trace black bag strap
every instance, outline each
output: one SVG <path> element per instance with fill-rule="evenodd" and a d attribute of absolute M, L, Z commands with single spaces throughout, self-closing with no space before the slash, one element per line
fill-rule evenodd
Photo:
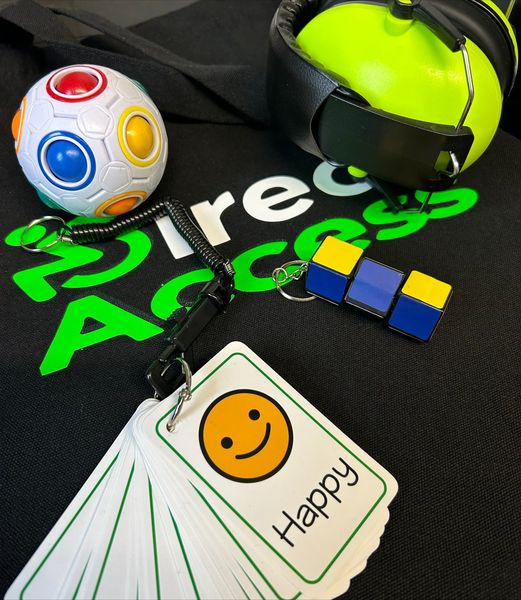
<path fill-rule="evenodd" d="M 99 64 L 119 70 L 141 82 L 148 89 L 158 106 L 163 112 L 191 120 L 229 124 L 238 123 L 262 124 L 268 122 L 265 101 L 263 73 L 248 65 L 221 64 L 217 65 L 205 65 L 188 60 L 155 43 L 88 11 L 44 7 L 33 0 L 20 0 L 0 11 L 0 17 L 27 32 L 44 44 L 43 49 L 48 62 L 53 67 L 83 62 Z M 111 40 L 110 49 L 88 46 L 77 41 L 60 16 L 71 18 L 104 34 Z M 127 54 L 129 49 L 133 50 L 133 54 Z"/>

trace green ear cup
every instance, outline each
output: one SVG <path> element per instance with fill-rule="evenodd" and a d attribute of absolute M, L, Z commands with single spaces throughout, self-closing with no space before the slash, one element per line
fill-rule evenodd
<path fill-rule="evenodd" d="M 463 60 L 460 52 L 452 53 L 422 22 L 399 20 L 392 16 L 386 7 L 355 2 L 336 6 L 319 14 L 306 25 L 297 37 L 297 43 L 313 63 L 331 74 L 341 83 L 361 94 L 373 107 L 402 116 L 433 123 L 457 125 L 463 112 L 468 96 Z M 499 82 L 493 66 L 483 52 L 470 40 L 466 40 L 475 88 L 475 98 L 465 124 L 472 129 L 475 139 L 464 166 L 466 168 L 476 161 L 488 147 L 497 129 L 501 115 L 502 95 Z"/>

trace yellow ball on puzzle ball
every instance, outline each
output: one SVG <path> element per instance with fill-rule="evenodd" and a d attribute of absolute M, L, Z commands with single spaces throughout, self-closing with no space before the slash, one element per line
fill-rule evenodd
<path fill-rule="evenodd" d="M 25 175 L 45 204 L 77 215 L 107 217 L 123 214 L 141 204 L 157 187 L 165 170 L 168 148 L 165 127 L 159 111 L 141 84 L 112 69 L 94 65 L 73 65 L 51 72 L 32 86 L 24 98 L 12 121 L 12 129 L 17 157 Z"/>

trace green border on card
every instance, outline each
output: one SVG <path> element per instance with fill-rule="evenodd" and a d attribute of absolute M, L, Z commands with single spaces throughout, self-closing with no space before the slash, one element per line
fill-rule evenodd
<path fill-rule="evenodd" d="M 238 584 L 246 599 L 247 600 L 251 600 L 247 593 L 244 589 L 239 581 L 235 575 L 235 574 L 233 575 L 236 582 Z"/>
<path fill-rule="evenodd" d="M 89 555 L 89 557 L 86 563 L 79 580 L 72 596 L 72 600 L 76 600 L 83 580 L 84 576 L 90 560 L 91 555 Z"/>
<path fill-rule="evenodd" d="M 154 561 L 154 569 L 157 599 L 161 600 L 160 587 L 160 578 L 157 548 L 157 540 L 155 520 L 153 505 L 153 493 L 150 480 L 147 476 L 148 485 L 149 503 L 149 507 L 151 519 L 151 530 Z M 97 594 L 112 547 L 113 541 L 126 500 L 135 467 L 135 462 L 131 470 L 116 519 L 113 530 L 100 572 L 92 600 L 96 600 Z M 174 525 L 177 537 L 190 578 L 196 598 L 199 599 L 199 594 L 194 579 L 191 567 L 184 546 L 183 541 L 174 518 L 169 510 L 170 516 Z M 139 580 L 137 592 L 139 600 Z"/>
<path fill-rule="evenodd" d="M 96 600 L 97 595 L 105 570 L 106 565 L 108 561 L 119 524 L 133 477 L 135 470 L 135 463 L 133 463 L 130 471 L 118 511 L 105 553 L 98 577 L 93 594 L 93 600 Z"/>
<path fill-rule="evenodd" d="M 150 480 L 147 476 L 148 481 L 149 503 L 151 523 L 151 529 L 153 549 L 154 561 L 154 567 L 156 586 L 156 591 L 157 599 L 161 600 L 160 580 L 159 569 L 158 555 L 157 548 L 157 540 L 155 522 L 154 507 L 154 503 L 152 485 Z"/>
<path fill-rule="evenodd" d="M 154 498 L 152 485 L 150 480 L 148 478 L 150 511 L 152 528 L 152 536 L 154 560 L 157 600 L 161 600 L 160 576 L 159 567 L 159 563 L 157 547 L 157 540 L 154 507 Z M 169 515 L 174 526 L 177 539 L 179 543 L 184 561 L 196 599 L 200 600 L 200 597 L 191 567 L 183 542 L 181 535 L 176 522 L 169 508 L 168 509 Z"/>
<path fill-rule="evenodd" d="M 52 554 L 74 522 L 89 502 L 96 491 L 113 467 L 121 452 L 118 452 L 108 466 L 64 529 L 21 590 L 19 598 L 23 600 L 26 591 L 38 573 Z M 133 465 L 130 471 L 117 515 L 96 584 L 93 596 L 95 600 L 112 547 L 123 509 L 134 473 L 135 465 Z M 159 569 L 157 552 L 155 519 L 153 509 L 153 493 L 148 479 L 153 543 L 155 575 L 158 598 L 160 598 L 160 586 Z M 195 595 L 198 600 L 200 597 L 183 541 L 174 518 L 170 512 L 176 534 Z M 89 556 L 73 595 L 73 599 L 77 597 L 82 582 L 91 556 Z M 139 582 L 136 593 L 139 599 Z"/>
<path fill-rule="evenodd" d="M 204 503 L 211 512 L 215 518 L 234 542 L 241 552 L 270 589 L 278 600 L 284 600 L 282 596 L 277 592 L 271 583 L 253 560 L 248 554 L 240 543 L 213 508 L 207 499 L 201 491 L 191 483 L 193 488 L 203 501 Z M 287 600 L 296 600 L 301 596 L 302 592 L 299 592 L 293 597 Z M 252 583 L 262 598 L 262 594 L 257 590 L 256 586 Z M 246 574 L 244 570 L 241 565 L 242 572 Z M 234 578 L 238 581 L 236 577 Z"/>
<path fill-rule="evenodd" d="M 192 569 L 188 559 L 187 555 L 178 526 L 169 508 L 168 507 L 169 514 L 175 529 L 177 537 L 179 541 L 183 556 L 189 575 L 194 592 L 197 600 L 200 600 L 199 592 L 197 587 Z"/>
<path fill-rule="evenodd" d="M 63 538 L 76 519 L 88 503 L 100 485 L 112 468 L 120 453 L 118 452 L 86 498 L 60 535 L 56 541 L 49 550 L 20 592 L 20 600 L 23 600 L 23 596 L 34 579 Z"/>
<path fill-rule="evenodd" d="M 200 382 L 192 389 L 193 393 L 201 386 L 231 359 L 237 355 L 243 358 L 267 379 L 297 407 L 339 445 L 362 465 L 383 484 L 383 492 L 346 541 L 341 547 L 323 571 L 316 579 L 308 579 L 275 548 L 200 474 L 192 466 L 169 442 L 158 430 L 162 422 L 169 417 L 174 408 L 170 409 L 160 418 L 155 427 L 157 436 L 181 459 L 185 465 L 229 507 L 245 525 L 251 529 L 302 581 L 313 585 L 320 582 L 360 529 L 387 493 L 387 485 L 384 479 L 379 475 L 357 456 L 310 414 L 293 398 L 285 391 L 266 373 L 247 356 L 241 352 L 234 352 L 225 359 Z"/>

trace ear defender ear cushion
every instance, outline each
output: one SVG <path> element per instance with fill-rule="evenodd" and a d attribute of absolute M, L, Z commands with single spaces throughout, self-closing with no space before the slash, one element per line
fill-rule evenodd
<path fill-rule="evenodd" d="M 434 33 L 421 22 L 400 20 L 391 15 L 386 6 L 354 2 L 333 6 L 314 17 L 298 34 L 296 41 L 313 63 L 333 76 L 340 83 L 354 90 L 368 101 L 372 107 L 405 117 L 438 124 L 457 125 L 467 102 L 468 92 L 461 52 L 451 52 Z M 491 61 L 471 39 L 466 40 L 474 82 L 475 94 L 474 101 L 464 124 L 471 128 L 475 138 L 464 165 L 465 169 L 476 161 L 489 145 L 499 124 L 502 105 L 502 92 L 500 82 Z"/>

